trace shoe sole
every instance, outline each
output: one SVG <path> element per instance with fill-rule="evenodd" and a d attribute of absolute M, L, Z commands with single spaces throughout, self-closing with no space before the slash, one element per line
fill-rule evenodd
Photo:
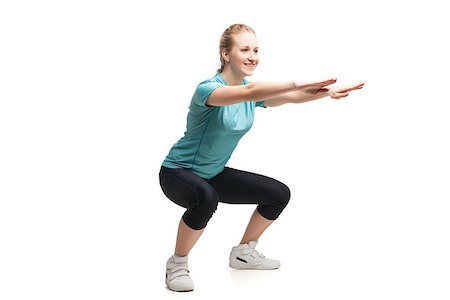
<path fill-rule="evenodd" d="M 280 268 L 280 264 L 279 266 L 266 267 L 262 266 L 251 266 L 244 264 L 234 264 L 230 263 L 229 266 L 231 268 L 239 270 L 274 270 Z"/>
<path fill-rule="evenodd" d="M 174 287 L 175 288 L 170 288 L 170 285 L 167 280 L 165 281 L 166 285 L 167 289 L 168 289 L 175 292 L 189 292 L 194 290 L 194 289 L 193 285 L 192 287 L 185 287 L 181 286 L 176 288 Z"/>

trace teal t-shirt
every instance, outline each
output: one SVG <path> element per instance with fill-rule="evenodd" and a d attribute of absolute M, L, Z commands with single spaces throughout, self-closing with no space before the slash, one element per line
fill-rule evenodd
<path fill-rule="evenodd" d="M 227 84 L 219 72 L 212 78 L 201 82 L 197 87 L 190 104 L 187 119 L 187 127 L 183 137 L 176 143 L 172 147 L 162 165 L 169 168 L 186 168 L 191 170 L 196 174 L 207 179 L 211 178 L 223 171 L 224 167 L 241 138 L 251 127 L 253 123 L 255 106 L 264 106 L 264 101 L 250 101 L 224 106 L 211 106 L 205 105 L 210 94 L 217 88 Z M 242 84 L 248 83 L 245 79 Z"/>

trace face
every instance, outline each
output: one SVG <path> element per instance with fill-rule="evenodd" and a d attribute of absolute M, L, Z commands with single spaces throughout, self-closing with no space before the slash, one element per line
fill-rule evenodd
<path fill-rule="evenodd" d="M 227 53 L 229 61 L 229 66 L 233 71 L 233 73 L 238 74 L 242 76 L 248 76 L 252 75 L 255 69 L 259 62 L 258 45 L 256 37 L 254 33 L 246 31 L 233 35 L 233 46 L 231 52 Z"/>

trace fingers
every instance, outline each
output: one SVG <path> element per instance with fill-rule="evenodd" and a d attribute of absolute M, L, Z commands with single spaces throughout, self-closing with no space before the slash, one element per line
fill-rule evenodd
<path fill-rule="evenodd" d="M 361 89 L 364 85 L 366 83 L 362 83 L 352 86 L 347 86 L 343 87 L 338 90 L 339 93 L 352 91 L 354 90 Z"/>
<path fill-rule="evenodd" d="M 316 92 L 326 86 L 333 84 L 338 80 L 334 78 L 329 79 L 320 81 L 302 82 L 300 82 L 294 81 L 295 87 L 300 90 L 307 91 L 314 91 Z"/>
<path fill-rule="evenodd" d="M 305 83 L 296 83 L 296 87 L 304 92 L 310 94 L 314 94 L 327 92 L 331 89 L 339 98 L 346 97 L 350 91 L 361 89 L 365 83 L 361 83 L 354 85 L 350 85 L 339 87 L 328 88 L 329 85 L 333 84 L 337 81 L 336 77 L 331 79 L 321 81 Z"/>
<path fill-rule="evenodd" d="M 353 90 L 360 89 L 363 87 L 365 83 L 361 83 L 359 84 L 354 86 L 349 90 Z"/>
<path fill-rule="evenodd" d="M 325 86 L 330 85 L 336 83 L 337 79 L 335 78 L 331 78 L 333 79 L 330 79 L 314 83 L 312 83 L 318 85 L 322 86 Z"/>

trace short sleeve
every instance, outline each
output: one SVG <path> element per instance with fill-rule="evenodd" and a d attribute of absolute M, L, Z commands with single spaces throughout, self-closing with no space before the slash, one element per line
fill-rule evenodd
<path fill-rule="evenodd" d="M 223 83 L 212 81 L 204 81 L 198 85 L 196 90 L 193 96 L 193 101 L 196 105 L 205 107 L 207 102 L 208 98 L 213 91 L 217 88 L 224 85 Z"/>

